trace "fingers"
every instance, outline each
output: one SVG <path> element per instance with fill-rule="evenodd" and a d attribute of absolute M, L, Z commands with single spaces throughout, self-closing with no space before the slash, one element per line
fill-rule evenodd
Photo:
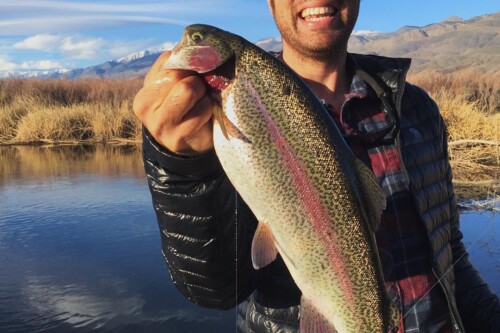
<path fill-rule="evenodd" d="M 140 120 L 146 122 L 148 117 L 157 112 L 165 112 L 167 117 L 171 118 L 172 123 L 178 122 L 196 103 L 205 93 L 206 89 L 206 85 L 202 79 L 196 76 L 185 76 L 187 72 L 183 73 L 169 73 L 160 74 L 164 79 L 161 84 L 145 85 L 137 94 L 135 98 L 133 107 L 134 111 Z"/>
<path fill-rule="evenodd" d="M 170 52 L 164 52 L 153 65 L 145 78 L 143 87 L 136 95 L 133 105 L 134 112 L 157 142 L 174 152 L 201 153 L 213 148 L 211 115 L 212 117 L 212 104 L 210 98 L 205 95 L 207 87 L 205 81 L 194 72 L 181 70 L 164 70 L 163 65 L 170 55 Z"/>
<path fill-rule="evenodd" d="M 213 148 L 212 131 L 212 101 L 205 95 L 186 115 L 168 134 L 167 144 L 171 150 L 180 153 L 185 153 L 189 154 L 193 153 L 203 153 Z"/>
<path fill-rule="evenodd" d="M 169 120 L 175 125 L 179 123 L 185 116 L 198 102 L 205 93 L 206 91 L 206 86 L 204 81 L 200 78 L 196 76 L 189 76 L 179 81 L 172 89 L 162 104 L 158 109 L 163 113 L 167 113 L 170 115 Z"/>
<path fill-rule="evenodd" d="M 199 101 L 182 119 L 177 127 L 180 133 L 196 133 L 200 131 L 202 127 L 209 123 L 211 129 L 212 107 L 213 109 L 212 103 L 209 97 L 203 96 Z"/>

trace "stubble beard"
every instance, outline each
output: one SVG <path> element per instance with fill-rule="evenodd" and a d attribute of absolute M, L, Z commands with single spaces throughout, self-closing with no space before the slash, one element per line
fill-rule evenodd
<path fill-rule="evenodd" d="M 345 54 L 347 50 L 347 44 L 351 31 L 336 35 L 325 41 L 306 40 L 299 36 L 289 28 L 279 28 L 281 34 L 284 41 L 291 50 L 305 59 L 324 62 L 333 60 Z"/>
<path fill-rule="evenodd" d="M 313 40 L 309 40 L 310 38 L 301 37 L 297 32 L 298 30 L 296 24 L 292 23 L 292 26 L 286 23 L 286 18 L 277 16 L 274 0 L 270 0 L 271 10 L 274 15 L 276 25 L 284 41 L 291 50 L 305 59 L 324 62 L 334 59 L 346 54 L 348 41 L 352 32 L 358 16 L 359 10 L 359 3 L 348 15 L 351 17 L 345 17 L 342 21 L 343 27 L 339 28 L 328 36 L 319 36 Z M 340 12 L 338 15 L 342 15 Z"/>

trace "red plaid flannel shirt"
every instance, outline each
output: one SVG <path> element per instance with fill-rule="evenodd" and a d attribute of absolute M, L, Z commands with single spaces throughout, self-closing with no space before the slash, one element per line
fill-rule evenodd
<path fill-rule="evenodd" d="M 347 140 L 354 154 L 370 166 L 380 183 L 387 199 L 387 207 L 383 214 L 380 226 L 376 234 L 376 238 L 388 294 L 391 299 L 400 309 L 405 318 L 400 322 L 397 332 L 452 332 L 449 312 L 444 293 L 437 285 L 437 280 L 432 271 L 431 263 L 432 255 L 428 237 L 414 205 L 402 167 L 401 157 L 393 139 L 386 137 L 382 137 L 368 144 L 362 140 L 364 134 L 387 127 L 386 117 L 382 111 L 379 100 L 362 79 L 354 75 L 349 95 L 341 110 L 334 110 L 331 106 L 327 107 L 340 129 L 353 140 Z"/>

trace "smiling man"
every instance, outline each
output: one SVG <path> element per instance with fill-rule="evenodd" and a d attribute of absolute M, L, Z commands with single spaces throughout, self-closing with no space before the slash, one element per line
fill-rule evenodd
<path fill-rule="evenodd" d="M 387 204 L 380 226 L 375 235 L 388 295 L 405 315 L 396 330 L 400 332 L 498 332 L 500 327 L 500 307 L 498 299 L 484 282 L 469 261 L 459 228 L 459 217 L 452 185 L 444 123 L 435 103 L 421 89 L 404 82 L 410 61 L 376 56 L 348 54 L 347 42 L 357 19 L 360 1 L 294 0 L 269 0 L 269 5 L 283 39 L 283 52 L 276 55 L 304 79 L 321 100 L 343 134 L 352 151 L 373 170 L 386 196 Z M 191 72 L 162 70 L 163 63 L 171 55 L 167 52 L 154 64 L 134 102 L 135 112 L 144 125 L 144 162 L 160 228 L 164 255 L 173 281 L 185 296 L 201 306 L 226 309 L 238 306 L 237 331 L 242 332 L 298 332 L 300 313 L 300 292 L 280 258 L 259 271 L 253 269 L 250 257 L 250 249 L 257 222 L 253 214 L 239 196 L 223 171 L 213 149 L 211 116 L 212 108 L 205 81 Z"/>

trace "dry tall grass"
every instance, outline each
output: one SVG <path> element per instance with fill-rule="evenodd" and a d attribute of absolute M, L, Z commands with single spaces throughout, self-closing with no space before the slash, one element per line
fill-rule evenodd
<path fill-rule="evenodd" d="M 137 78 L 128 80 L 85 79 L 73 81 L 68 80 L 10 79 L 0 81 L 0 143 L 69 142 L 93 142 L 136 141 L 140 140 L 140 125 L 132 111 L 132 102 L 135 95 L 142 85 L 142 80 Z"/>
<path fill-rule="evenodd" d="M 464 70 L 458 72 L 447 74 L 435 72 L 425 72 L 410 76 L 409 81 L 422 87 L 435 99 L 447 124 L 450 156 L 456 183 L 465 185 L 470 184 L 483 184 L 490 187 L 491 191 L 498 191 L 500 179 L 500 82 L 498 75 L 482 74 L 469 70 Z"/>
<path fill-rule="evenodd" d="M 86 79 L 72 81 L 68 80 L 14 79 L 0 80 L 0 144 L 32 143 L 37 142 L 93 142 L 140 141 L 140 124 L 132 112 L 132 102 L 135 95 L 142 85 L 142 78 L 126 80 Z M 498 75 L 481 73 L 470 70 L 464 70 L 448 74 L 434 72 L 426 72 L 410 75 L 407 80 L 424 88 L 437 102 L 448 125 L 451 161 L 454 168 L 455 179 L 465 181 L 490 181 L 499 179 L 500 159 L 499 135 L 500 129 L 500 81 Z"/>

